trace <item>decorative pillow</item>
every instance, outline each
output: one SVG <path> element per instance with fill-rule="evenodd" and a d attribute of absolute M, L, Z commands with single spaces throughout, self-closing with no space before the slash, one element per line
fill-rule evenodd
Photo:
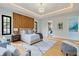
<path fill-rule="evenodd" d="M 20 34 L 33 34 L 33 30 L 30 28 L 21 28 L 20 30 Z"/>
<path fill-rule="evenodd" d="M 0 36 L 0 41 L 3 42 L 7 42 L 7 40 L 4 36 Z"/>
<path fill-rule="evenodd" d="M 22 27 L 20 30 L 20 34 L 25 34 L 26 33 L 24 29 Z"/>
<path fill-rule="evenodd" d="M 8 43 L 7 42 L 3 43 L 0 42 L 0 47 L 2 47 L 6 48 Z"/>
<path fill-rule="evenodd" d="M 33 30 L 32 29 L 28 29 L 28 34 L 33 34 Z"/>

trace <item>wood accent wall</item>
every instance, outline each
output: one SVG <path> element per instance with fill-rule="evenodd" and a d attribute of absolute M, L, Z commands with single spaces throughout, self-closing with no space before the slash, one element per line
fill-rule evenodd
<path fill-rule="evenodd" d="M 30 17 L 22 15 L 17 13 L 13 13 L 13 28 L 34 28 L 34 19 Z"/>

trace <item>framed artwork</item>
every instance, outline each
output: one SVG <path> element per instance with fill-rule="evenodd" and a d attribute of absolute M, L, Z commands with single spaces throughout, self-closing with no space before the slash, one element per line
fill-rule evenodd
<path fill-rule="evenodd" d="M 59 29 L 63 29 L 63 22 L 59 23 L 58 22 L 58 27 Z"/>
<path fill-rule="evenodd" d="M 10 16 L 2 15 L 2 35 L 10 35 L 11 33 L 11 17 Z"/>
<path fill-rule="evenodd" d="M 78 17 L 76 16 L 72 17 L 69 19 L 69 32 L 78 32 Z"/>

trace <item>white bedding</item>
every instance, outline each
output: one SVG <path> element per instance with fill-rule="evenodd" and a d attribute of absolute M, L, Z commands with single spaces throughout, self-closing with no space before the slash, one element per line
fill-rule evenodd
<path fill-rule="evenodd" d="M 35 34 L 21 34 L 21 40 L 25 42 L 25 43 L 32 44 L 38 41 L 40 41 L 40 39 L 39 35 L 34 33 Z"/>

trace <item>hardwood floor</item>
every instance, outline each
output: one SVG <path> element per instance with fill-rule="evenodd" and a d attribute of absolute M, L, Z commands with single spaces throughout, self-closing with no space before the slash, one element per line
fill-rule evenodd
<path fill-rule="evenodd" d="M 53 40 L 57 41 L 54 45 L 54 46 L 50 48 L 47 52 L 42 55 L 46 56 L 65 56 L 65 54 L 61 52 L 60 47 L 61 43 L 65 40 L 67 39 L 54 38 Z M 73 40 L 72 42 L 75 44 L 79 45 L 79 40 Z M 50 40 L 51 40 L 51 39 L 50 38 Z"/>
<path fill-rule="evenodd" d="M 65 39 L 54 38 L 54 39 L 52 39 L 53 40 L 57 41 L 47 52 L 44 53 L 43 56 L 66 56 L 61 52 L 61 50 L 60 50 L 60 46 L 63 40 Z M 26 50 L 20 47 L 19 47 L 19 44 L 22 44 L 22 42 L 20 41 L 12 43 L 13 45 L 15 45 L 19 50 L 22 55 L 24 51 Z M 74 43 L 79 44 L 79 41 L 76 41 L 76 42 L 74 41 Z M 51 39 L 50 40 L 51 40 Z"/>
<path fill-rule="evenodd" d="M 47 52 L 42 55 L 44 56 L 63 56 L 64 54 L 63 55 L 60 49 L 60 46 L 62 42 L 62 40 L 60 39 L 52 39 L 57 41 L 57 43 L 53 44 L 55 45 L 51 47 Z M 20 41 L 16 41 L 18 42 L 12 42 L 12 46 L 13 44 L 16 48 L 17 47 L 21 54 L 24 54 L 22 53 L 26 50 L 22 48 L 21 49 L 20 44 L 22 44 L 22 42 Z"/>
<path fill-rule="evenodd" d="M 42 55 L 47 56 L 63 56 L 65 55 L 61 52 L 60 47 L 60 46 L 62 42 L 58 41 L 60 42 L 55 43 L 53 47 L 52 47 L 44 54 Z"/>

